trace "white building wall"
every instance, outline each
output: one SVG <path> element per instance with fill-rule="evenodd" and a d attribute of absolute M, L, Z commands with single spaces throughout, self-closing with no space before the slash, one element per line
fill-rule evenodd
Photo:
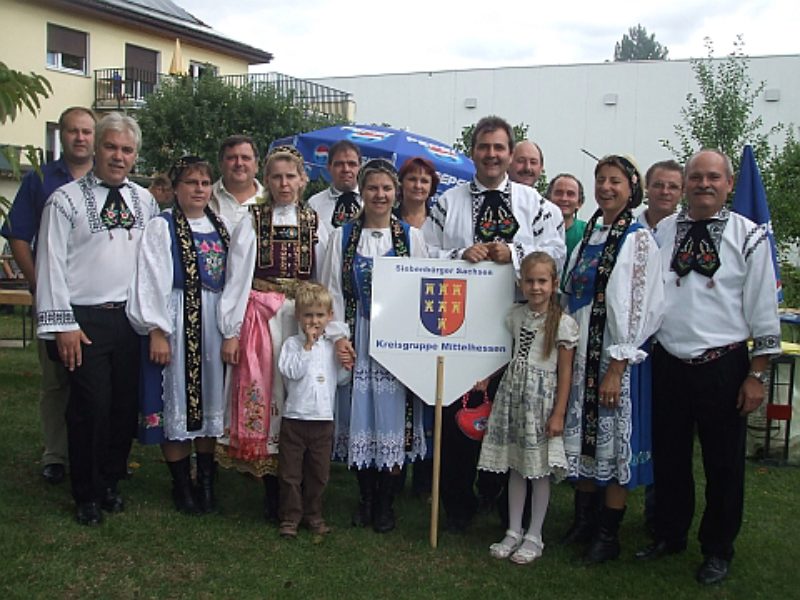
<path fill-rule="evenodd" d="M 584 183 L 589 201 L 581 213 L 586 217 L 594 210 L 592 185 L 594 161 L 580 151 L 584 148 L 596 156 L 612 153 L 633 154 L 643 171 L 653 162 L 673 157 L 658 141 L 666 137 L 677 144 L 673 128 L 681 119 L 680 111 L 689 92 L 697 93 L 695 77 L 688 60 L 634 62 L 523 67 L 326 78 L 315 81 L 353 94 L 357 105 L 355 120 L 359 123 L 383 123 L 432 137 L 451 144 L 460 136 L 462 128 L 489 114 L 498 114 L 513 124 L 529 124 L 529 136 L 541 146 L 545 154 L 545 168 L 549 178 L 563 171 L 575 173 Z M 768 89 L 780 89 L 779 102 L 766 102 L 762 95 L 755 103 L 755 115 L 761 115 L 766 128 L 778 122 L 800 124 L 800 55 L 749 58 L 749 74 L 754 83 L 766 80 Z M 617 94 L 617 104 L 604 104 L 606 94 Z M 466 108 L 466 99 L 475 99 L 477 108 Z"/>

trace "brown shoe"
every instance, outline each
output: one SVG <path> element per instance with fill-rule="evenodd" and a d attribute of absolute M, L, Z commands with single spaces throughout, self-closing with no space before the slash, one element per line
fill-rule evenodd
<path fill-rule="evenodd" d="M 331 528 L 328 526 L 324 520 L 320 519 L 320 520 L 306 523 L 308 528 L 313 534 L 318 535 L 325 535 L 331 532 Z"/>
<path fill-rule="evenodd" d="M 289 521 L 284 521 L 280 523 L 279 530 L 279 535 L 284 538 L 291 539 L 296 538 L 298 534 L 298 527 L 297 523 Z"/>

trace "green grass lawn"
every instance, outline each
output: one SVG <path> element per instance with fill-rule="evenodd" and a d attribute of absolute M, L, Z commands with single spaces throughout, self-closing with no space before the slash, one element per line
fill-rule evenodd
<path fill-rule="evenodd" d="M 436 551 L 428 543 L 429 504 L 406 493 L 397 499 L 398 529 L 384 536 L 350 527 L 348 519 L 356 498 L 355 477 L 340 465 L 335 468 L 326 498 L 326 514 L 334 533 L 316 540 L 305 529 L 293 542 L 279 539 L 276 528 L 261 519 L 262 484 L 233 472 L 220 472 L 218 494 L 222 509 L 220 515 L 189 517 L 174 512 L 169 497 L 169 477 L 157 448 L 134 447 L 131 460 L 139 465 L 132 479 L 121 484 L 127 503 L 125 513 L 108 517 L 99 529 L 76 525 L 68 485 L 50 486 L 41 480 L 38 461 L 41 451 L 38 424 L 38 366 L 33 345 L 26 349 L 0 349 L 0 592 L 2 598 L 480 598 L 492 600 L 503 598 L 670 598 L 793 598 L 800 585 L 799 517 L 800 470 L 793 467 L 771 468 L 748 463 L 746 513 L 730 578 L 720 586 L 702 589 L 692 577 L 701 558 L 694 534 L 687 552 L 652 563 L 637 563 L 632 553 L 647 542 L 641 519 L 642 492 L 633 493 L 622 530 L 623 556 L 613 563 L 587 569 L 575 564 L 575 550 L 556 544 L 571 519 L 572 489 L 566 484 L 556 486 L 544 532 L 545 556 L 530 566 L 518 566 L 490 558 L 487 547 L 503 535 L 496 516 L 481 515 L 465 535 L 441 533 Z"/>

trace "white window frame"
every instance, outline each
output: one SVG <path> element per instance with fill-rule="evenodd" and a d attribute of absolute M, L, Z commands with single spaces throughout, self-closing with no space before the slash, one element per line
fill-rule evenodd
<path fill-rule="evenodd" d="M 84 56 L 74 55 L 56 51 L 51 51 L 48 46 L 46 53 L 46 63 L 47 69 L 67 73 L 84 76 L 88 76 L 89 72 L 89 36 L 88 32 L 73 29 L 53 23 L 47 23 L 47 27 L 56 27 L 62 29 L 69 29 L 83 35 L 85 42 Z M 76 68 L 65 65 L 65 57 L 73 57 L 81 62 L 81 68 Z M 49 39 L 47 44 L 49 47 Z"/>

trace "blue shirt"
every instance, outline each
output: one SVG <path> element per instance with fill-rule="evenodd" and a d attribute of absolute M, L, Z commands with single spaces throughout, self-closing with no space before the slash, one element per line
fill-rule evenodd
<path fill-rule="evenodd" d="M 8 239 L 18 239 L 33 243 L 38 232 L 44 206 L 47 200 L 54 191 L 67 183 L 71 182 L 73 178 L 65 161 L 61 158 L 41 166 L 42 177 L 34 170 L 27 173 L 23 178 L 7 218 L 0 231 L 0 235 Z"/>

